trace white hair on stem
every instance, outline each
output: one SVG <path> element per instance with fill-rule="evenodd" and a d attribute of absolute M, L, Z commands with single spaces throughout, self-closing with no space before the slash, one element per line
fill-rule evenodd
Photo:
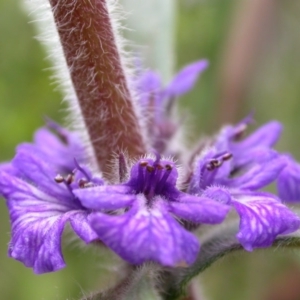
<path fill-rule="evenodd" d="M 71 78 L 69 68 L 66 61 L 63 50 L 57 30 L 50 4 L 48 0 L 24 0 L 24 8 L 28 11 L 33 24 L 35 23 L 39 33 L 38 38 L 46 47 L 48 58 L 53 64 L 52 70 L 54 74 L 51 78 L 54 82 L 63 91 L 64 99 L 68 105 L 68 116 L 67 121 L 70 126 L 79 133 L 83 141 L 86 146 L 91 165 L 93 170 L 97 170 L 97 165 L 91 141 L 87 131 L 73 84 Z M 142 116 L 141 109 L 138 100 L 138 96 L 132 83 L 133 71 L 131 67 L 133 64 L 129 53 L 125 52 L 126 41 L 119 35 L 120 31 L 126 29 L 120 24 L 124 18 L 124 14 L 120 13 L 120 9 L 116 0 L 107 0 L 106 2 L 116 44 L 120 57 L 121 64 L 125 75 L 133 103 L 133 108 L 138 120 L 142 132 L 142 136 L 146 138 L 146 123 Z M 98 113 L 99 118 L 107 117 L 107 113 L 100 108 L 101 112 Z M 95 75 L 94 70 L 89 70 L 92 82 Z M 99 140 L 104 137 L 99 135 Z M 84 55 L 82 52 L 77 55 Z M 101 134 L 105 135 L 104 130 Z M 80 0 L 74 0 L 75 2 Z"/>

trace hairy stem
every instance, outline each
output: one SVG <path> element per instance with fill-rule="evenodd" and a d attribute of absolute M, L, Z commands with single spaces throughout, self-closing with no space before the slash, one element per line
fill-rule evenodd
<path fill-rule="evenodd" d="M 106 177 L 110 179 L 110 162 L 114 151 L 125 150 L 132 157 L 142 155 L 146 151 L 140 127 L 135 111 L 123 68 L 107 7 L 106 0 L 49 0 L 52 7 L 55 21 L 78 100 L 83 117 L 96 158 L 99 167 Z"/>

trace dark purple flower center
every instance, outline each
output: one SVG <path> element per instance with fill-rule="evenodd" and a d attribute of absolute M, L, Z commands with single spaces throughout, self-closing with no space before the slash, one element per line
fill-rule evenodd
<path fill-rule="evenodd" d="M 140 160 L 137 165 L 137 178 L 135 178 L 135 185 L 134 189 L 137 194 L 143 193 L 147 199 L 149 204 L 154 197 L 158 195 L 164 195 L 167 186 L 175 186 L 177 175 L 176 169 L 170 163 L 158 160 L 154 161 L 150 160 Z M 173 175 L 170 177 L 171 173 Z"/>

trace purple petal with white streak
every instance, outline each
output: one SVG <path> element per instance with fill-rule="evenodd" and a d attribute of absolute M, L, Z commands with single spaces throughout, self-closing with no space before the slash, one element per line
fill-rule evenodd
<path fill-rule="evenodd" d="M 65 224 L 69 219 L 74 230 L 84 241 L 89 242 L 97 237 L 87 222 L 87 212 L 83 211 L 79 208 L 70 210 L 70 207 L 58 199 L 45 193 L 34 186 L 18 178 L 2 172 L 0 175 L 0 188 L 4 196 L 7 200 L 7 204 L 10 214 L 12 230 L 12 235 L 9 247 L 9 255 L 14 258 L 22 262 L 28 267 L 32 267 L 36 273 L 51 272 L 63 268 L 65 264 L 61 252 L 61 235 Z M 77 224 L 81 222 L 81 227 Z"/>
<path fill-rule="evenodd" d="M 63 202 L 68 201 L 71 197 L 70 193 L 63 184 L 57 184 L 54 180 L 55 176 L 57 175 L 53 170 L 50 164 L 36 153 L 28 152 L 28 149 L 24 148 L 20 146 L 16 155 L 12 162 L 13 166 L 18 168 L 20 176 L 30 182 L 38 183 L 38 187 L 46 193 L 63 200 Z"/>
<path fill-rule="evenodd" d="M 175 202 L 171 201 L 168 203 L 169 211 L 178 217 L 191 222 L 199 224 L 201 223 L 210 224 L 217 224 L 222 222 L 225 218 L 227 214 L 230 209 L 230 206 L 219 203 L 212 199 L 207 198 L 203 197 L 198 197 L 181 193 L 180 198 Z"/>
<path fill-rule="evenodd" d="M 285 157 L 287 164 L 286 166 L 280 174 L 277 180 L 277 187 L 279 196 L 283 201 L 290 202 L 300 202 L 300 164 L 296 162 L 293 158 L 287 155 L 283 156 Z"/>
<path fill-rule="evenodd" d="M 237 176 L 233 178 L 226 178 L 218 182 L 232 188 L 237 188 L 251 190 L 257 190 L 269 184 L 275 180 L 286 165 L 286 161 L 284 157 L 276 152 L 265 148 L 261 149 L 259 148 L 253 151 L 252 159 L 254 163 L 244 174 Z"/>
<path fill-rule="evenodd" d="M 114 186 L 99 186 L 87 188 L 73 190 L 73 193 L 76 195 L 83 206 L 89 209 L 98 210 L 113 210 L 127 207 L 132 204 L 132 202 L 136 199 L 136 195 L 129 193 L 132 191 L 130 187 L 123 185 L 116 185 Z"/>
<path fill-rule="evenodd" d="M 133 264 L 141 264 L 147 261 L 154 261 L 166 266 L 183 266 L 192 264 L 195 260 L 199 250 L 199 243 L 196 237 L 186 230 L 174 219 L 170 216 L 161 199 L 157 199 L 153 207 L 149 208 L 144 205 L 145 200 L 143 196 L 139 196 L 139 198 L 128 212 L 122 215 L 116 216 L 111 216 L 100 213 L 93 213 L 89 218 L 92 226 L 102 241 L 122 258 Z"/>
<path fill-rule="evenodd" d="M 288 208 L 280 202 L 280 200 L 270 193 L 244 192 L 239 194 L 235 194 L 232 203 L 240 217 L 240 227 L 237 238 L 244 248 L 248 251 L 252 251 L 253 248 L 266 247 L 270 246 L 278 235 L 285 234 L 295 231 L 300 227 L 300 218 Z"/>

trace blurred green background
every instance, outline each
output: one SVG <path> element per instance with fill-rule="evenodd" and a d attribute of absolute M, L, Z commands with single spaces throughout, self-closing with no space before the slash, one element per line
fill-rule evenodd
<path fill-rule="evenodd" d="M 164 40 L 169 46 L 159 48 L 162 54 L 161 58 L 156 54 L 154 63 L 149 60 L 153 67 L 161 70 L 167 80 L 173 64 L 176 70 L 188 63 L 201 58 L 208 58 L 211 64 L 209 70 L 204 73 L 194 90 L 180 100 L 180 106 L 192 116 L 190 135 L 191 141 L 203 134 L 212 133 L 224 122 L 235 122 L 253 110 L 258 125 L 271 119 L 277 119 L 284 124 L 285 130 L 278 148 L 284 151 L 290 150 L 296 158 L 300 159 L 300 116 L 300 2 L 292 0 L 279 1 L 271 0 L 178 0 L 175 8 L 174 1 L 172 8 L 176 16 L 168 16 L 170 22 L 176 21 L 175 31 L 162 27 L 157 33 L 161 44 Z M 18 0 L 0 0 L 0 117 L 1 121 L 0 134 L 1 160 L 8 160 L 13 156 L 15 146 L 22 141 L 30 141 L 35 130 L 43 124 L 43 116 L 48 116 L 62 122 L 64 118 L 64 110 L 61 102 L 62 96 L 49 78 L 51 73 L 44 49 L 34 38 L 36 32 Z M 67 266 L 64 270 L 55 273 L 38 276 L 18 262 L 8 258 L 6 252 L 9 239 L 9 222 L 4 201 L 0 205 L 0 299 L 27 300 L 77 299 L 82 295 L 100 287 L 108 285 L 116 271 L 110 266 L 107 253 L 98 253 L 97 249 L 84 249 L 75 242 L 66 236 L 64 250 Z M 285 252 L 273 249 L 248 253 L 233 254 L 219 261 L 198 279 L 204 283 L 204 293 L 210 300 L 260 300 L 300 300 L 300 252 Z M 176 60 L 168 63 L 168 71 L 160 66 L 173 45 L 175 50 L 168 55 Z M 146 24 L 158 15 L 150 13 L 143 18 Z M 128 34 L 134 38 L 135 32 Z M 136 24 L 137 34 L 140 26 Z M 164 36 L 168 31 L 171 36 Z"/>

